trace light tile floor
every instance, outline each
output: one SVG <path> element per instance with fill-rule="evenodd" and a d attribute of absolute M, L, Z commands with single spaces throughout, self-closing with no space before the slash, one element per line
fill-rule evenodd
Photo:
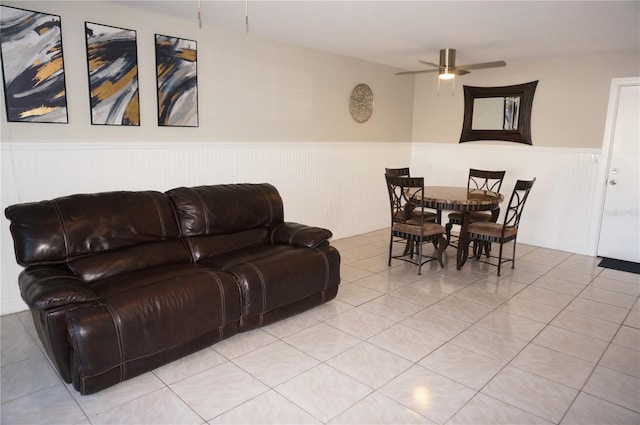
<path fill-rule="evenodd" d="M 292 318 L 233 337 L 190 356 L 90 396 L 81 396 L 58 378 L 43 353 L 28 312 L 1 317 L 1 424 L 251 424 L 256 423 L 325 424 L 640 424 L 640 276 L 596 267 L 599 259 L 520 244 L 515 271 L 508 265 L 498 279 L 495 267 L 471 260 L 458 272 L 453 250 L 449 250 L 447 268 L 430 262 L 417 277 L 415 267 L 396 260 L 387 267 L 388 231 L 383 230 L 332 242 L 342 254 L 342 283 L 336 300 Z"/>

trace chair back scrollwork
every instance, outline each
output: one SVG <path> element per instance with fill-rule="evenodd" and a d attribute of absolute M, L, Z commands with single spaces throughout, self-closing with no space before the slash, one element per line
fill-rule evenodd
<path fill-rule="evenodd" d="M 404 223 L 412 219 L 412 212 L 417 207 L 412 200 L 423 202 L 424 178 L 420 177 L 416 178 L 392 176 L 393 175 L 386 175 L 387 186 L 388 190 L 391 210 L 391 216 L 392 222 L 400 222 Z M 423 213 L 417 216 L 423 217 Z M 421 224 L 416 221 L 415 224 Z"/>
<path fill-rule="evenodd" d="M 499 193 L 506 171 L 489 171 L 474 169 L 469 169 L 468 190 L 484 190 Z"/>

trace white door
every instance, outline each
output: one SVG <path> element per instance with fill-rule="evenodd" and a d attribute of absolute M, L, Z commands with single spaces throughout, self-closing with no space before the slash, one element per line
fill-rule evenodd
<path fill-rule="evenodd" d="M 635 262 L 640 262 L 640 119 L 640 79 L 631 79 L 629 84 L 612 85 L 607 122 L 608 122 L 605 138 L 610 140 L 610 152 L 604 205 L 597 254 L 599 256 Z"/>

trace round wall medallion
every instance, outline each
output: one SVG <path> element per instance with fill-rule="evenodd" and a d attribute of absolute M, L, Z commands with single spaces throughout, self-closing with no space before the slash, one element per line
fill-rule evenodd
<path fill-rule="evenodd" d="M 374 101 L 372 89 L 366 84 L 358 84 L 353 90 L 350 97 L 350 101 L 349 105 L 351 114 L 356 122 L 363 123 L 369 120 L 373 112 Z"/>

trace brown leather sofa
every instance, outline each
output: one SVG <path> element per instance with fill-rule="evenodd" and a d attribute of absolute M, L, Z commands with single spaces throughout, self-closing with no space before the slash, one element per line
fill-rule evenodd
<path fill-rule="evenodd" d="M 284 221 L 283 202 L 276 188 L 268 184 L 236 184 L 173 189 L 165 193 L 150 191 L 79 194 L 47 201 L 14 205 L 6 208 L 5 215 L 10 221 L 17 262 L 25 267 L 18 279 L 22 297 L 30 308 L 40 339 L 62 378 L 82 394 L 90 394 L 155 368 L 243 331 L 257 328 L 329 301 L 336 296 L 340 279 L 340 255 L 327 241 L 332 235 L 329 230 Z"/>

